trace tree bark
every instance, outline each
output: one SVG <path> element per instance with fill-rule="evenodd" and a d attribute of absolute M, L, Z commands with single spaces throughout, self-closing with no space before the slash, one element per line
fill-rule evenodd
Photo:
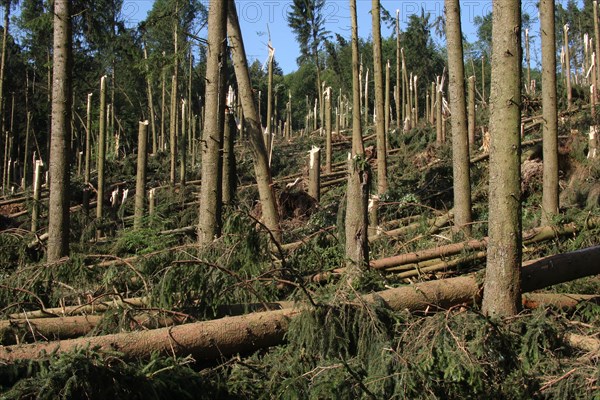
<path fill-rule="evenodd" d="M 471 200 L 470 171 L 467 114 L 465 96 L 463 51 L 459 0 L 446 0 L 445 4 L 446 18 L 446 33 L 448 52 L 449 89 L 452 133 L 452 152 L 453 168 L 454 218 L 455 228 L 464 232 L 468 237 L 471 233 L 472 212 Z"/>
<path fill-rule="evenodd" d="M 594 96 L 598 97 L 598 94 L 600 90 L 600 31 L 598 9 L 598 5 L 597 0 L 593 0 L 593 14 L 594 24 L 595 46 L 595 69 L 594 67 L 596 73 L 595 90 Z"/>
<path fill-rule="evenodd" d="M 198 228 L 198 239 L 200 246 L 204 246 L 212 242 L 219 231 L 221 222 L 220 205 L 222 198 L 222 172 L 218 169 L 222 166 L 220 162 L 224 121 L 224 109 L 225 94 L 222 90 L 223 72 L 223 67 L 226 63 L 226 23 L 228 8 L 227 1 L 213 0 L 210 2 L 208 26 L 208 44 L 205 105 L 205 128 L 203 133 L 202 150 L 202 182 L 200 198 L 200 218 Z"/>
<path fill-rule="evenodd" d="M 475 141 L 476 119 L 475 96 L 475 76 L 470 76 L 468 80 L 468 132 L 469 144 L 471 149 L 475 149 Z"/>
<path fill-rule="evenodd" d="M 543 179 L 542 212 L 541 224 L 548 225 L 558 213 L 559 207 L 559 179 L 558 156 L 558 121 L 557 98 L 556 65 L 555 2 L 551 0 L 541 0 L 539 6 L 540 14 L 542 49 L 542 87 L 543 127 Z"/>
<path fill-rule="evenodd" d="M 401 49 L 400 26 L 400 12 L 401 11 L 397 10 L 396 15 L 396 27 L 395 25 L 396 33 L 396 90 L 395 94 L 396 116 L 396 124 L 398 134 L 402 131 L 403 124 L 402 112 L 402 99 L 401 95 L 402 87 L 402 70 L 401 72 L 402 64 Z"/>
<path fill-rule="evenodd" d="M 71 134 L 71 121 L 72 81 L 72 41 L 70 3 L 68 0 L 55 0 L 54 7 L 54 35 L 52 105 L 51 148 L 49 167 L 50 181 L 50 187 L 47 262 L 53 262 L 69 254 L 69 187 L 70 183 L 69 164 L 69 142 Z"/>
<path fill-rule="evenodd" d="M 380 17 L 380 0 L 372 0 L 372 23 L 374 76 L 375 96 L 376 127 L 377 167 L 377 193 L 380 195 L 384 194 L 387 190 L 388 185 L 387 180 L 387 159 L 386 136 L 386 118 L 383 67 Z"/>
<path fill-rule="evenodd" d="M 0 114 L 1 112 L 0 121 L 0 134 L 5 133 L 5 117 L 4 96 L 4 82 L 6 66 L 7 42 L 10 19 L 10 12 L 11 0 L 5 1 L 4 20 L 4 26 L 2 38 L 2 46 L 0 58 Z M 3 163 L 3 178 L 6 172 L 5 170 L 7 162 L 6 154 Z M 6 186 L 5 179 L 2 184 Z M 4 191 L 7 187 L 3 187 Z"/>
<path fill-rule="evenodd" d="M 176 75 L 172 75 L 170 107 L 170 131 L 169 138 L 170 160 L 170 182 L 171 186 L 174 186 L 176 182 L 177 148 L 178 130 L 178 118 L 177 95 L 177 79 Z"/>
<path fill-rule="evenodd" d="M 236 173 L 236 161 L 234 147 L 236 128 L 236 124 L 231 109 L 225 114 L 223 141 L 223 158 L 222 189 L 222 198 L 223 204 L 229 205 L 232 204 L 235 198 L 237 178 Z"/>
<path fill-rule="evenodd" d="M 353 281 L 368 264 L 368 192 L 369 175 L 364 157 L 364 148 L 362 136 L 362 128 L 360 110 L 360 92 L 358 30 L 356 12 L 356 0 L 350 0 L 350 6 L 352 37 L 352 62 L 353 84 L 353 116 L 352 139 L 352 150 L 348 158 L 348 184 L 346 196 L 347 205 L 346 209 L 345 234 L 346 268 L 349 282 Z"/>
<path fill-rule="evenodd" d="M 325 93 L 324 99 L 325 103 L 325 139 L 326 143 L 325 150 L 326 155 L 325 156 L 326 161 L 325 165 L 325 169 L 326 173 L 332 173 L 332 138 L 331 103 L 331 87 L 328 87 Z"/>
<path fill-rule="evenodd" d="M 502 317 L 515 315 L 521 307 L 521 283 L 520 268 L 522 255 L 520 161 L 521 152 L 520 137 L 520 89 L 522 69 L 521 62 L 521 0 L 504 0 L 493 3 L 493 41 L 491 94 L 490 95 L 490 133 L 491 139 L 490 152 L 489 213 L 488 224 L 489 240 L 483 304 L 483 311 L 486 315 Z"/>
<path fill-rule="evenodd" d="M 564 44 L 565 64 L 566 92 L 567 90 L 567 106 L 569 110 L 573 107 L 572 99 L 572 91 L 571 74 L 570 57 L 569 34 L 568 35 L 569 27 L 566 23 L 563 27 L 563 40 Z"/>
<path fill-rule="evenodd" d="M 86 185 L 90 183 L 91 165 L 91 112 L 92 106 L 91 101 L 92 97 L 92 93 L 87 94 L 86 117 L 86 126 L 85 149 L 85 159 L 84 178 L 84 182 Z"/>
<path fill-rule="evenodd" d="M 106 149 L 106 76 L 102 76 L 100 84 L 100 98 L 99 121 L 98 144 L 98 151 L 96 163 L 97 163 L 97 173 L 98 177 L 97 188 L 97 200 L 96 217 L 99 222 L 103 216 L 104 192 L 104 169 Z M 99 228 L 97 232 L 97 237 L 101 237 L 101 232 Z"/>
<path fill-rule="evenodd" d="M 234 67 L 238 85 L 239 94 L 241 99 L 246 127 L 254 159 L 254 165 L 264 223 L 271 232 L 276 241 L 280 242 L 282 237 L 275 197 L 272 185 L 272 179 L 266 150 L 262 136 L 260 125 L 260 119 L 257 112 L 248 70 L 248 65 L 234 0 L 229 0 L 228 8 L 227 32 L 229 37 Z"/>
<path fill-rule="evenodd" d="M 134 229 L 140 229 L 142 226 L 142 221 L 144 214 L 145 208 L 146 192 L 145 188 L 146 182 L 147 154 L 147 145 L 148 121 L 139 121 L 138 142 L 137 167 L 135 200 L 134 217 Z"/>

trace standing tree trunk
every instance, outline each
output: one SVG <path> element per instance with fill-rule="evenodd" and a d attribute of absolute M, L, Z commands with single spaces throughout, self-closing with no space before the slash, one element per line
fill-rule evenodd
<path fill-rule="evenodd" d="M 400 26 L 400 12 L 401 11 L 397 10 L 396 15 L 396 89 L 395 93 L 396 117 L 397 121 L 396 126 L 399 134 L 402 130 L 403 125 L 402 112 L 403 114 L 402 107 L 401 93 L 402 87 L 402 77 L 401 72 L 402 64 L 401 49 Z"/>
<path fill-rule="evenodd" d="M 380 196 L 387 191 L 387 156 L 386 141 L 385 118 L 386 113 L 385 108 L 385 103 L 383 69 L 380 18 L 380 0 L 372 0 L 372 8 L 371 12 L 372 16 L 374 73 L 375 97 L 376 122 L 377 170 L 377 192 Z"/>
<path fill-rule="evenodd" d="M 0 111 L 1 115 L 0 118 L 0 133 L 5 133 L 5 118 L 4 95 L 4 81 L 6 65 L 7 41 L 9 26 L 10 18 L 10 10 L 11 0 L 5 0 L 4 25 L 2 40 L 2 46 L 0 60 Z M 7 159 L 4 159 L 4 166 L 7 162 Z"/>
<path fill-rule="evenodd" d="M 170 134 L 169 138 L 170 152 L 170 183 L 173 187 L 176 182 L 177 147 L 178 114 L 177 99 L 177 79 L 176 75 L 172 75 L 171 97 L 170 112 Z"/>
<path fill-rule="evenodd" d="M 573 105 L 572 102 L 572 87 L 571 78 L 570 55 L 569 37 L 568 33 L 569 29 L 569 25 L 565 24 L 563 27 L 564 51 L 565 57 L 565 75 L 566 79 L 567 101 L 567 105 L 568 109 L 571 109 Z"/>
<path fill-rule="evenodd" d="M 166 96 L 166 70 L 163 66 L 161 78 L 161 116 L 160 133 L 159 148 L 164 151 L 165 149 L 165 112 L 166 108 L 165 104 Z"/>
<path fill-rule="evenodd" d="M 369 253 L 368 238 L 368 186 L 369 176 L 366 163 L 364 159 L 364 150 L 360 109 L 360 92 L 358 31 L 356 11 L 356 0 L 350 0 L 350 5 L 352 40 L 352 64 L 353 86 L 353 115 L 352 138 L 352 152 L 349 156 L 348 163 L 348 186 L 346 196 L 347 205 L 346 210 L 345 233 L 346 267 L 349 282 L 354 281 L 368 264 Z"/>
<path fill-rule="evenodd" d="M 468 132 L 469 144 L 471 149 L 475 149 L 475 142 L 476 120 L 475 95 L 476 88 L 475 85 L 475 75 L 469 77 L 468 82 Z"/>
<path fill-rule="evenodd" d="M 220 210 L 221 194 L 222 187 L 220 166 L 223 165 L 219 162 L 224 121 L 224 108 L 225 94 L 222 90 L 223 66 L 226 62 L 226 26 L 228 7 L 228 3 L 220 0 L 211 0 L 209 9 L 208 30 L 208 45 L 205 100 L 205 128 L 203 133 L 202 150 L 202 181 L 200 199 L 200 218 L 198 228 L 198 238 L 200 246 L 204 246 L 210 243 L 219 232 L 221 220 Z"/>
<path fill-rule="evenodd" d="M 223 149 L 222 198 L 223 205 L 231 205 L 235 199 L 236 187 L 236 163 L 234 147 L 235 141 L 236 124 L 231 108 L 228 109 L 225 115 L 223 141 Z"/>
<path fill-rule="evenodd" d="M 271 232 L 275 240 L 281 241 L 282 236 L 274 191 L 272 185 L 272 179 L 266 150 L 262 136 L 260 122 L 255 103 L 248 69 L 248 65 L 234 0 L 229 0 L 228 11 L 227 30 L 230 42 L 233 62 L 243 109 L 245 124 L 254 158 L 254 166 L 264 222 L 266 226 Z"/>
<path fill-rule="evenodd" d="M 91 101 L 92 97 L 92 93 L 87 94 L 86 119 L 86 126 L 85 149 L 85 159 L 84 178 L 84 182 L 86 185 L 89 184 L 90 179 L 91 167 L 91 113 L 92 103 Z"/>
<path fill-rule="evenodd" d="M 47 262 L 54 262 L 69 254 L 69 184 L 69 141 L 71 134 L 71 104 L 72 98 L 71 89 L 72 81 L 71 16 L 69 0 L 54 0 L 54 34 L 52 102 L 51 146 L 50 167 L 50 185 Z"/>
<path fill-rule="evenodd" d="M 543 181 L 542 212 L 541 225 L 549 225 L 553 217 L 558 213 L 559 203 L 559 187 L 558 150 L 557 105 L 556 69 L 555 6 L 553 0 L 541 0 L 539 4 L 542 42 L 542 79 L 543 133 Z"/>
<path fill-rule="evenodd" d="M 448 51 L 449 91 L 451 115 L 453 162 L 454 198 L 454 222 L 456 228 L 463 231 L 466 235 L 470 235 L 472 218 L 471 207 L 470 166 L 467 115 L 465 95 L 463 50 L 459 0 L 445 0 L 446 18 L 446 34 Z"/>
<path fill-rule="evenodd" d="M 265 138 L 266 150 L 268 154 L 271 154 L 273 133 L 272 118 L 273 120 L 273 74 L 274 52 L 269 38 L 268 50 L 269 50 L 268 72 L 267 105 L 266 123 Z"/>
<path fill-rule="evenodd" d="M 328 87 L 325 92 L 325 98 L 324 96 L 325 106 L 325 126 L 326 146 L 325 150 L 326 154 L 326 161 L 325 170 L 328 174 L 332 172 L 332 132 L 331 109 L 331 87 Z"/>
<path fill-rule="evenodd" d="M 186 183 L 186 173 L 187 151 L 187 139 L 186 126 L 187 118 L 186 114 L 187 110 L 187 105 L 186 100 L 181 100 L 181 129 L 180 150 L 179 148 L 180 156 L 180 183 L 183 188 Z"/>
<path fill-rule="evenodd" d="M 385 99 L 384 104 L 385 102 L 384 110 L 385 108 L 384 119 L 385 117 L 384 131 L 386 135 L 386 139 L 389 133 L 390 121 L 390 106 L 391 108 L 390 101 L 390 68 L 391 68 L 389 59 L 386 63 L 385 86 L 384 92 Z M 387 141 L 386 143 L 386 144 L 390 141 Z"/>
<path fill-rule="evenodd" d="M 137 167 L 135 200 L 134 217 L 134 229 L 140 229 L 142 226 L 142 220 L 144 215 L 146 194 L 145 190 L 146 180 L 147 154 L 147 143 L 148 121 L 139 121 L 138 142 Z"/>
<path fill-rule="evenodd" d="M 595 87 L 595 91 L 594 95 L 597 96 L 600 90 L 600 28 L 598 18 L 599 18 L 598 11 L 598 5 L 597 0 L 593 0 L 593 16 L 594 22 L 595 44 L 595 66 L 596 76 Z"/>
<path fill-rule="evenodd" d="M 147 48 L 144 42 L 143 46 L 144 58 L 146 62 L 146 68 L 145 68 L 147 76 L 146 78 L 147 90 L 147 96 L 149 116 L 152 136 L 152 154 L 156 155 L 157 151 L 157 135 L 155 121 L 155 117 L 153 97 L 152 86 L 152 79 L 149 70 L 148 57 Z"/>
<path fill-rule="evenodd" d="M 103 215 L 104 191 L 104 167 L 106 155 L 106 81 L 106 76 L 101 77 L 100 100 L 99 122 L 98 141 L 97 168 L 98 179 L 97 186 L 97 200 L 96 217 L 99 223 Z M 101 235 L 101 232 L 98 228 L 97 235 L 98 239 Z"/>
<path fill-rule="evenodd" d="M 487 262 L 482 310 L 487 315 L 502 317 L 515 315 L 521 307 L 521 258 L 522 254 L 520 164 L 521 149 L 520 136 L 520 87 L 522 70 L 521 61 L 521 0 L 503 0 L 493 2 L 493 37 L 492 74 L 490 100 L 490 153 L 489 212 L 488 223 L 489 238 Z"/>

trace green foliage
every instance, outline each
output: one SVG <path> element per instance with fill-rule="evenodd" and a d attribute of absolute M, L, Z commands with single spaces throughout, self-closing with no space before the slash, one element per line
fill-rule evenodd
<path fill-rule="evenodd" d="M 77 351 L 58 355 L 50 355 L 40 361 L 21 362 L 16 364 L 0 366 L 0 387 L 2 399 L 22 399 L 26 398 L 45 399 L 117 399 L 121 398 L 136 399 L 211 399 L 219 396 L 223 389 L 219 383 L 203 377 L 190 367 L 192 360 L 188 358 L 168 358 L 155 356 L 148 362 L 126 362 L 119 358 L 119 354 L 101 355 L 92 349 L 82 349 Z"/>
<path fill-rule="evenodd" d="M 305 313 L 290 324 L 287 347 L 272 350 L 263 355 L 258 354 L 233 366 L 227 387 L 235 394 L 247 393 L 259 398 L 403 398 L 426 399 L 501 398 L 512 399 L 553 398 L 559 394 L 564 398 L 592 398 L 594 391 L 592 382 L 597 373 L 591 369 L 579 366 L 577 373 L 540 390 L 544 383 L 562 375 L 578 362 L 568 358 L 572 351 L 563 340 L 564 325 L 543 310 L 508 322 L 492 321 L 473 311 L 450 311 L 423 318 L 406 314 L 390 314 L 380 309 L 362 306 L 324 307 Z"/>

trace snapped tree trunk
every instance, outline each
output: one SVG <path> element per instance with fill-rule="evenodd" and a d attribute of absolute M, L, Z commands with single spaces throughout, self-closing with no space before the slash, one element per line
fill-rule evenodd
<path fill-rule="evenodd" d="M 234 0 L 229 0 L 228 7 L 227 32 L 229 37 L 234 68 L 238 84 L 239 95 L 241 99 L 246 127 L 254 159 L 254 166 L 264 222 L 276 240 L 280 242 L 282 236 L 276 202 L 272 184 L 272 179 L 266 150 L 262 136 L 259 116 L 257 111 L 248 70 L 248 65 Z"/>
<path fill-rule="evenodd" d="M 452 135 L 452 144 L 454 209 L 454 221 L 456 229 L 461 230 L 468 236 L 471 232 L 471 225 L 472 219 L 471 206 L 470 170 L 467 114 L 465 96 L 463 51 L 459 0 L 445 0 L 446 20 L 446 33 L 448 52 L 449 94 L 450 100 Z"/>
<path fill-rule="evenodd" d="M 520 159 L 521 155 L 520 132 L 520 89 L 522 68 L 521 63 L 521 0 L 505 0 L 493 3 L 493 40 L 492 73 L 490 101 L 490 123 L 489 206 L 488 228 L 489 240 L 483 304 L 483 312 L 487 315 L 503 317 L 515 315 L 521 307 L 521 277 L 520 270 L 522 250 L 521 219 L 521 182 Z"/>
<path fill-rule="evenodd" d="M 69 0 L 54 0 L 54 35 L 52 105 L 51 148 L 49 167 L 50 185 L 47 262 L 53 262 L 69 254 L 69 187 L 70 183 L 69 164 L 69 142 L 71 134 L 71 121 L 72 50 L 71 15 L 70 4 Z"/>
<path fill-rule="evenodd" d="M 539 6 L 540 14 L 542 49 L 542 88 L 543 128 L 543 184 L 541 225 L 548 225 L 558 213 L 559 205 L 559 179 L 558 156 L 558 131 L 556 61 L 555 5 L 553 0 L 541 0 Z"/>

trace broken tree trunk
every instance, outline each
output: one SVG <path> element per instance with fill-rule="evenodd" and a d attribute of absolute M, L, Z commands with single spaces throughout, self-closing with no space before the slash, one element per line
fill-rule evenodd
<path fill-rule="evenodd" d="M 116 334 L 46 343 L 17 346 L 0 347 L 0 361 L 5 362 L 39 358 L 53 352 L 64 352 L 80 348 L 96 348 L 100 351 L 119 351 L 125 359 L 146 358 L 157 352 L 168 356 L 190 354 L 199 359 L 211 359 L 228 356 L 242 352 L 249 352 L 265 347 L 277 345 L 283 342 L 290 320 L 301 313 L 301 309 L 293 308 L 251 314 L 146 331 Z M 481 283 L 476 275 L 465 276 L 428 282 L 391 289 L 364 296 L 364 301 L 381 303 L 393 310 L 421 311 L 437 307 L 449 307 L 460 304 L 469 304 L 480 301 L 482 293 Z M 522 267 L 522 286 L 524 293 L 582 277 L 600 274 L 600 246 L 545 258 Z"/>

